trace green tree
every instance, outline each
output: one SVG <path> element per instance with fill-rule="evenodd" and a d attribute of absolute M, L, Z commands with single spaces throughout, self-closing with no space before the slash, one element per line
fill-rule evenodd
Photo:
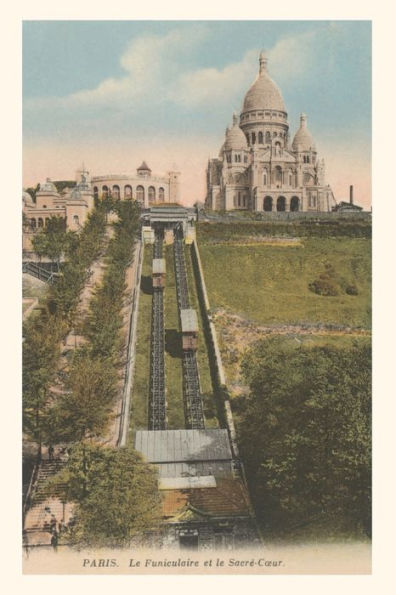
<path fill-rule="evenodd" d="M 117 392 L 117 372 L 112 364 L 104 358 L 94 358 L 88 348 L 83 347 L 75 351 L 71 365 L 65 379 L 65 393 L 58 398 L 56 403 L 51 410 L 50 420 L 49 424 L 57 435 L 57 442 L 77 442 L 90 437 L 100 436 L 108 425 L 112 409 L 112 405 Z"/>
<path fill-rule="evenodd" d="M 75 514 L 76 522 L 69 535 L 69 540 L 75 544 L 98 547 L 103 546 L 111 547 L 128 545 L 132 537 L 146 531 L 155 529 L 159 524 L 161 512 L 161 498 L 158 489 L 158 478 L 156 469 L 144 463 L 142 457 L 130 447 L 117 449 L 84 443 L 75 446 L 65 468 L 48 483 L 48 492 L 57 494 L 62 500 L 75 503 Z"/>
<path fill-rule="evenodd" d="M 251 351 L 244 363 L 244 373 L 250 385 L 251 392 L 241 413 L 240 441 L 258 517 L 269 529 L 284 530 L 293 526 L 308 524 L 319 518 L 331 526 L 335 524 L 353 532 L 370 531 L 371 473 L 371 354 L 369 345 L 355 345 L 351 348 L 319 347 L 297 347 L 283 340 L 269 340 L 261 343 Z"/>

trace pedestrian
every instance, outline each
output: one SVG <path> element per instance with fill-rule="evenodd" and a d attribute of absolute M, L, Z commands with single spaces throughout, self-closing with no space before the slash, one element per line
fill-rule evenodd
<path fill-rule="evenodd" d="M 54 549 L 54 551 L 57 551 L 58 539 L 58 535 L 55 530 L 51 537 L 51 545 Z"/>
<path fill-rule="evenodd" d="M 52 461 L 54 456 L 54 449 L 52 445 L 50 445 L 48 449 L 48 455 L 49 461 Z"/>

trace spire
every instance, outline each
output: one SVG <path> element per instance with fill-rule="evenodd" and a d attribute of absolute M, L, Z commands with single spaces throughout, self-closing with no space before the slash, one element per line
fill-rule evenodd
<path fill-rule="evenodd" d="M 233 126 L 237 125 L 238 123 L 238 116 L 236 112 L 234 112 L 233 115 Z"/>
<path fill-rule="evenodd" d="M 261 74 L 265 72 L 267 72 L 267 68 L 268 60 L 264 50 L 263 49 L 260 53 L 259 60 L 259 66 L 260 64 L 259 73 Z"/>
<path fill-rule="evenodd" d="M 306 128 L 307 122 L 307 118 L 306 114 L 302 113 L 301 112 L 300 119 L 300 127 L 302 128 Z"/>

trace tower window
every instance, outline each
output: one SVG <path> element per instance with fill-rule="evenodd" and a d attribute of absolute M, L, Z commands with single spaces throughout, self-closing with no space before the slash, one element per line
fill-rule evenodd
<path fill-rule="evenodd" d="M 255 132 L 252 132 L 252 144 L 255 144 L 256 142 L 256 136 Z"/>
<path fill-rule="evenodd" d="M 259 144 L 263 144 L 263 133 L 260 131 L 258 134 L 258 142 Z"/>

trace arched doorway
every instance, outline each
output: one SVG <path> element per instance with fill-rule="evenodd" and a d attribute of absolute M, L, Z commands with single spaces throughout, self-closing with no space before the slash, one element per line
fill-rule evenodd
<path fill-rule="evenodd" d="M 97 186 L 94 186 L 93 191 L 95 200 L 96 199 L 98 199 L 99 194 L 99 190 Z"/>
<path fill-rule="evenodd" d="M 290 211 L 296 212 L 299 211 L 299 199 L 297 196 L 293 196 L 291 199 L 290 206 Z"/>
<path fill-rule="evenodd" d="M 43 228 L 44 224 L 44 223 L 42 218 L 38 218 L 38 228 Z"/>
<path fill-rule="evenodd" d="M 271 196 L 267 196 L 264 198 L 263 209 L 265 211 L 272 211 L 273 205 L 273 200 Z"/>
<path fill-rule="evenodd" d="M 102 188 L 102 198 L 104 199 L 108 198 L 109 194 L 109 190 L 107 186 L 108 185 L 103 185 Z"/>
<path fill-rule="evenodd" d="M 278 211 L 282 212 L 286 210 L 286 201 L 285 197 L 281 196 L 277 198 L 277 211 Z"/>
<path fill-rule="evenodd" d="M 142 187 L 140 184 L 136 189 L 136 200 L 141 203 L 144 203 L 145 194 L 143 185 Z"/>
<path fill-rule="evenodd" d="M 149 204 L 151 204 L 155 202 L 155 194 L 156 196 L 155 188 L 152 186 L 151 185 L 148 189 L 148 200 Z"/>
<path fill-rule="evenodd" d="M 129 199 L 132 198 L 132 187 L 130 185 L 126 185 L 124 188 L 124 195 L 125 199 Z"/>
<path fill-rule="evenodd" d="M 120 187 L 117 185 L 113 185 L 112 190 L 112 197 L 116 199 L 120 199 Z"/>
<path fill-rule="evenodd" d="M 31 226 L 34 230 L 36 227 L 36 219 L 34 218 L 33 217 L 30 221 Z"/>
<path fill-rule="evenodd" d="M 164 189 L 163 187 L 160 187 L 158 191 L 158 197 L 160 202 L 164 202 L 165 198 L 165 194 Z"/>

